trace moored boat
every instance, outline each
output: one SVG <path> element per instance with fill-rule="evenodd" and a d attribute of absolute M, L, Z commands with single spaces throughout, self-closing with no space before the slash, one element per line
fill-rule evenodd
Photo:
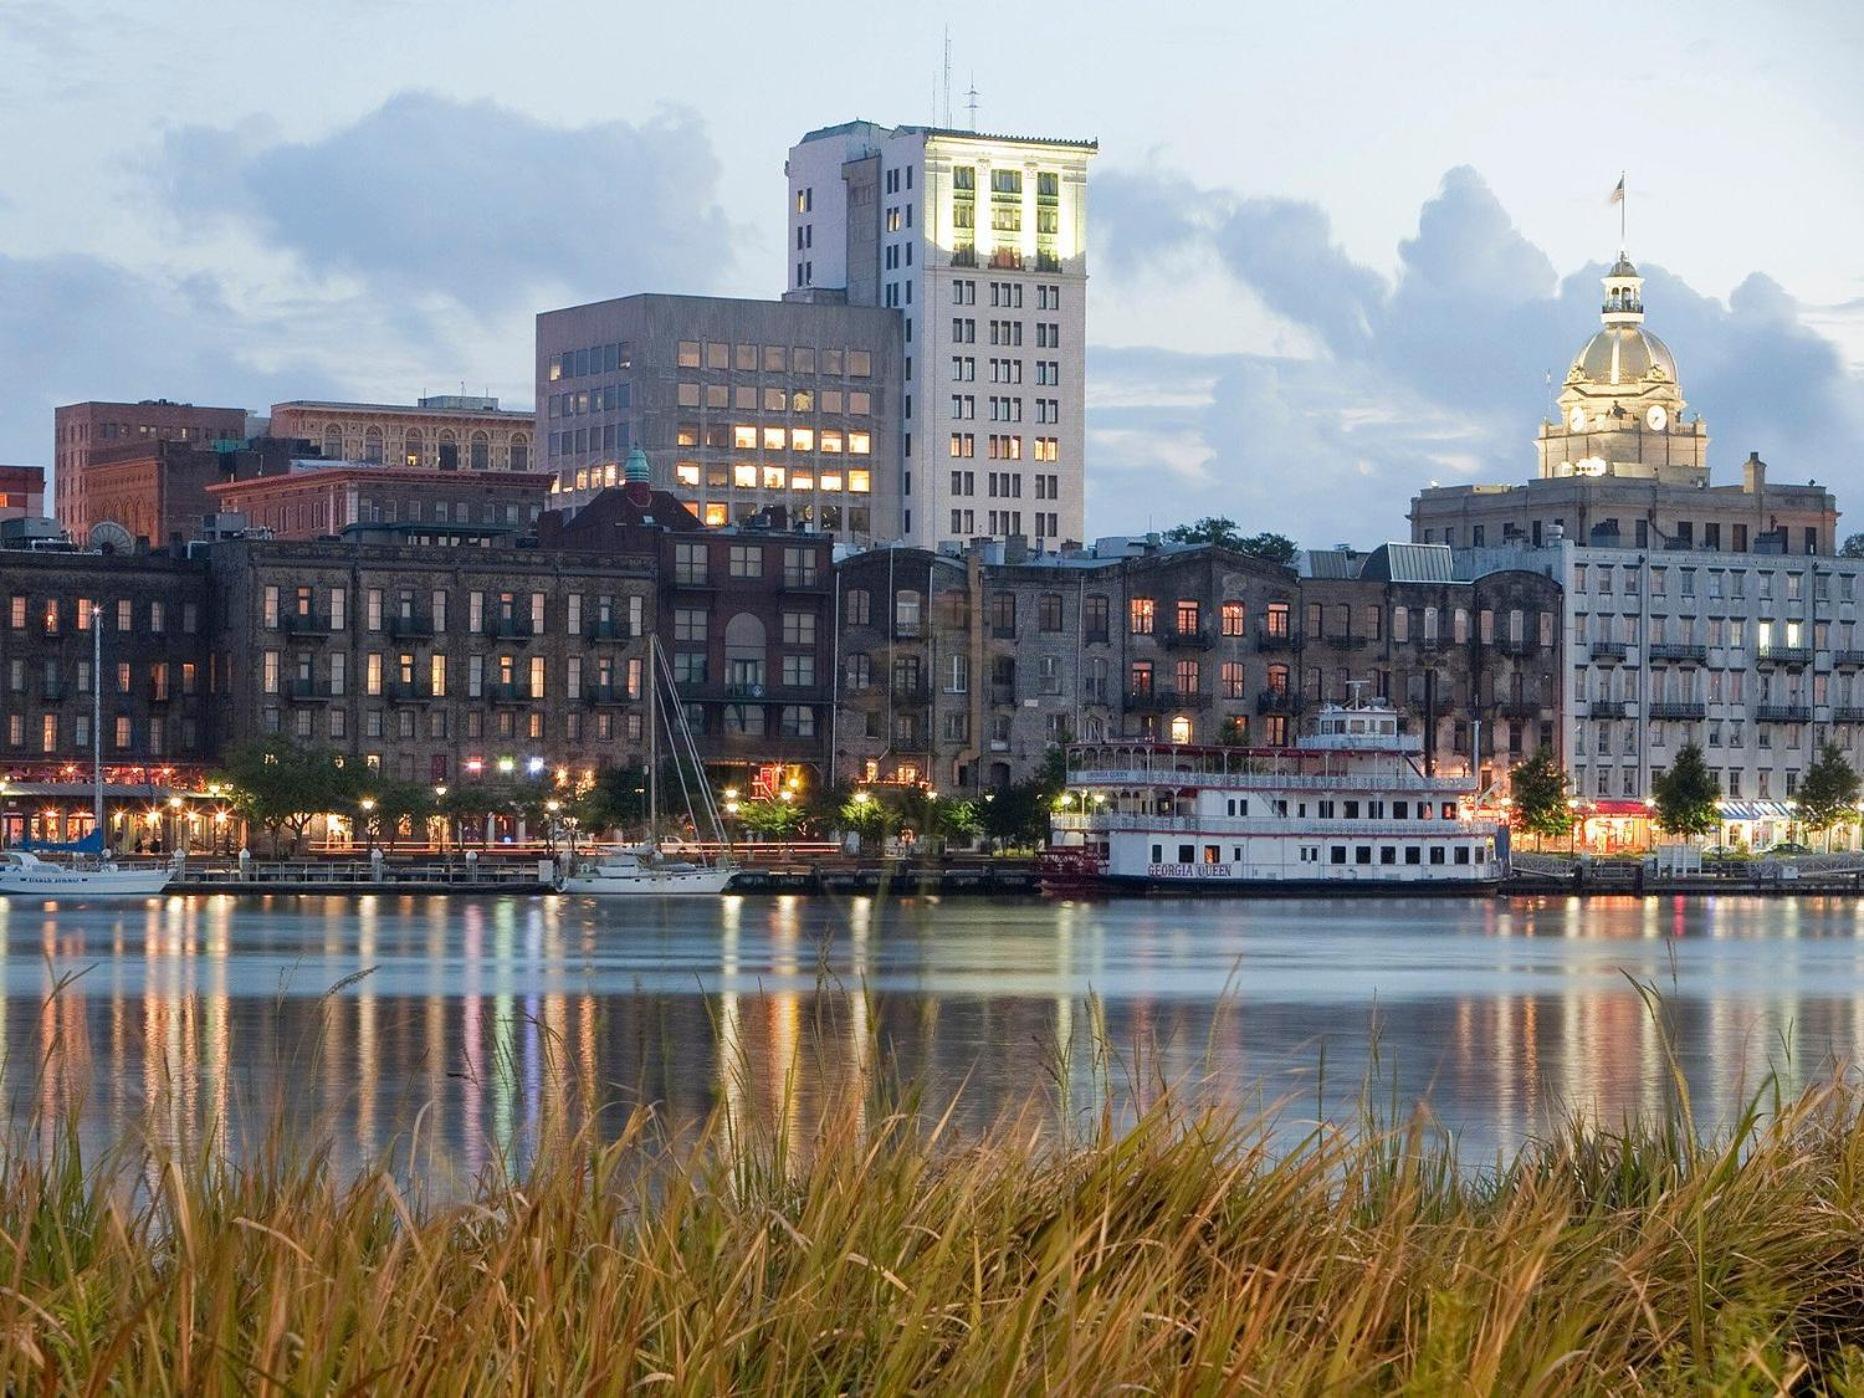
<path fill-rule="evenodd" d="M 106 860 L 93 867 L 52 863 L 24 850 L 0 851 L 0 895 L 41 897 L 64 896 L 87 897 L 125 897 L 150 896 L 161 892 L 176 875 L 173 864 L 125 868 Z"/>
<path fill-rule="evenodd" d="M 1051 850 L 1077 871 L 1091 866 L 1099 883 L 1167 889 L 1279 889 L 1425 891 L 1434 888 L 1495 886 L 1507 872 L 1507 827 L 1473 813 L 1474 778 L 1429 771 L 1418 736 L 1404 733 L 1398 714 L 1383 702 L 1323 707 L 1312 732 L 1290 748 L 1262 749 L 1190 746 L 1133 741 L 1075 745 L 1069 751 L 1068 785 L 1052 821 Z"/>

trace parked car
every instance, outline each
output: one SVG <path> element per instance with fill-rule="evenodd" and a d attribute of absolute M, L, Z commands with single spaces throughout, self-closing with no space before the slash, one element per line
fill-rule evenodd
<path fill-rule="evenodd" d="M 1804 855 L 1812 853 L 1811 848 L 1802 843 L 1791 841 L 1781 841 L 1759 852 L 1764 855 L 1770 857 L 1778 857 Z"/>

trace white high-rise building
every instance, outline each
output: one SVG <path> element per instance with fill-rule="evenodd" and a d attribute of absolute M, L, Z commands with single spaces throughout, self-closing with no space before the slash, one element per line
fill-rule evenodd
<path fill-rule="evenodd" d="M 897 538 L 922 547 L 983 536 L 1022 536 L 1043 549 L 1084 538 L 1083 488 L 1086 296 L 1086 176 L 1098 142 L 999 136 L 927 126 L 888 127 L 859 120 L 810 132 L 789 153 L 787 164 L 791 271 L 786 299 L 837 301 L 896 309 L 904 321 L 898 488 L 884 493 L 898 502 Z"/>

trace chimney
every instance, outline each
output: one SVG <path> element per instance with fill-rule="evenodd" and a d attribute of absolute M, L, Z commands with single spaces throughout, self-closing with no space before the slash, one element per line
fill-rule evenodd
<path fill-rule="evenodd" d="M 1743 466 L 1743 488 L 1745 493 L 1759 495 L 1764 491 L 1765 483 L 1766 464 L 1759 458 L 1758 453 L 1751 451 Z"/>

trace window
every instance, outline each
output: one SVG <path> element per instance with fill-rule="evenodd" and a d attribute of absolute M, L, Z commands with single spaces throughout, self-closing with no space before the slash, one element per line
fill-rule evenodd
<path fill-rule="evenodd" d="M 708 580 L 707 545 L 700 543 L 676 543 L 675 548 L 675 580 L 677 584 L 690 585 L 705 585 Z"/>
<path fill-rule="evenodd" d="M 1059 633 L 1063 627 L 1063 599 L 1059 593 L 1043 593 L 1038 600 L 1038 626 L 1041 631 L 1047 633 Z"/>
<path fill-rule="evenodd" d="M 730 546 L 730 576 L 734 578 L 752 579 L 761 578 L 763 574 L 763 548 L 759 545 L 734 545 Z"/>
<path fill-rule="evenodd" d="M 1226 601 L 1221 604 L 1220 615 L 1221 634 L 1225 637 L 1240 637 L 1245 634 L 1246 620 L 1245 605 L 1240 601 Z"/>
<path fill-rule="evenodd" d="M 1135 635 L 1154 635 L 1156 605 L 1154 600 L 1149 598 L 1134 598 L 1129 601 L 1129 632 Z"/>
<path fill-rule="evenodd" d="M 1104 594 L 1090 594 L 1083 601 L 1083 626 L 1086 642 L 1105 642 L 1109 640 L 1109 600 Z"/>

